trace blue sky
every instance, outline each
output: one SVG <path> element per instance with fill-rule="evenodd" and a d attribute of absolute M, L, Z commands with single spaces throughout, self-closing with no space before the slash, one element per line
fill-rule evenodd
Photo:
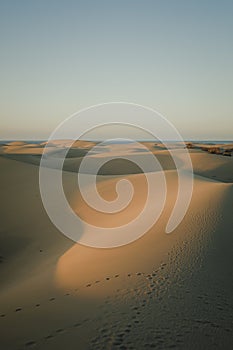
<path fill-rule="evenodd" d="M 1 115 L 0 139 L 46 139 L 57 125 L 70 115 L 82 108 L 103 102 L 116 101 L 125 101 L 138 103 L 156 109 L 174 124 L 185 139 L 232 139 L 233 133 L 233 20 L 233 0 L 162 0 L 54 1 L 8 1 L 0 1 L 1 81 L 0 85 L 1 101 L 0 111 Z"/>

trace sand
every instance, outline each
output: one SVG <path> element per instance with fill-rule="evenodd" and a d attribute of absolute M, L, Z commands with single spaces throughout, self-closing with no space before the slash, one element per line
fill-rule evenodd
<path fill-rule="evenodd" d="M 182 222 L 171 235 L 165 234 L 165 228 L 176 198 L 177 188 L 177 174 L 168 152 L 161 146 L 151 143 L 147 146 L 154 152 L 163 165 L 168 185 L 168 196 L 164 211 L 155 226 L 145 235 L 131 244 L 111 249 L 99 249 L 86 247 L 71 241 L 58 231 L 48 218 L 41 201 L 38 183 L 38 166 L 44 144 L 30 144 L 17 142 L 1 146 L 0 168 L 1 201 L 0 262 L 1 281 L 0 298 L 0 348 L 5 350 L 24 349 L 151 349 L 232 349 L 233 343 L 233 272 L 232 268 L 233 260 L 232 210 L 233 206 L 233 157 L 207 153 L 199 147 L 190 149 L 194 170 L 194 189 L 191 204 Z M 84 218 L 96 224 L 102 223 L 110 227 L 120 221 L 125 222 L 140 212 L 145 196 L 145 177 L 137 168 L 126 162 L 108 164 L 97 177 L 100 192 L 107 199 L 115 198 L 115 182 L 124 174 L 138 188 L 133 203 L 117 217 L 97 213 L 86 206 L 74 188 L 77 166 L 93 143 L 83 142 L 73 145 L 65 164 L 63 177 L 65 191 L 72 208 Z M 64 145 L 56 141 L 51 147 L 54 157 L 58 157 Z M 106 157 L 109 153 L 117 155 L 117 149 L 105 149 L 92 157 Z M 141 153 L 134 149 L 126 152 L 133 152 L 135 157 L 140 157 Z"/>

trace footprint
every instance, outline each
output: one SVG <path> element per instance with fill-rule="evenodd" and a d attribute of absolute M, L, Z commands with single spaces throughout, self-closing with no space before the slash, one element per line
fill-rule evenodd
<path fill-rule="evenodd" d="M 131 329 L 127 328 L 126 330 L 125 328 L 125 333 L 130 333 L 131 331 Z"/>
<path fill-rule="evenodd" d="M 1 317 L 5 317 L 6 315 L 5 314 L 1 314 L 0 318 Z"/>
<path fill-rule="evenodd" d="M 22 308 L 18 307 L 20 308 L 16 308 L 15 311 L 16 312 L 18 312 L 22 310 Z"/>
<path fill-rule="evenodd" d="M 91 284 L 87 284 L 86 287 L 91 287 Z"/>
<path fill-rule="evenodd" d="M 58 329 L 57 328 L 56 333 L 60 333 L 64 332 L 64 329 Z"/>
<path fill-rule="evenodd" d="M 29 342 L 25 343 L 25 346 L 29 347 L 30 346 L 36 345 L 36 342 L 34 341 L 27 341 Z"/>
<path fill-rule="evenodd" d="M 100 332 L 103 333 L 107 333 L 108 331 L 108 330 L 104 328 L 105 329 L 101 329 Z"/>
<path fill-rule="evenodd" d="M 116 335 L 118 338 L 122 338 L 126 335 L 124 333 L 121 333 Z"/>
<path fill-rule="evenodd" d="M 76 325 L 75 323 L 73 327 L 76 327 L 74 328 L 81 326 L 81 323 L 76 323 Z"/>
<path fill-rule="evenodd" d="M 49 334 L 49 335 L 44 338 L 46 339 L 50 339 L 54 337 L 52 334 Z"/>
<path fill-rule="evenodd" d="M 36 307 L 39 307 L 40 306 L 39 302 L 37 305 L 36 303 Z"/>
<path fill-rule="evenodd" d="M 54 301 L 55 299 L 55 297 L 53 297 L 48 300 L 50 301 Z"/>

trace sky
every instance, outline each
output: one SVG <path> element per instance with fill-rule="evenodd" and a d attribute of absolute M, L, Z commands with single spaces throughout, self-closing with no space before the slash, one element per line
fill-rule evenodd
<path fill-rule="evenodd" d="M 168 119 L 179 131 L 184 139 L 233 140 L 233 0 L 88 0 L 76 1 L 42 0 L 38 1 L 24 0 L 1 0 L 0 5 L 0 93 L 1 97 L 0 114 L 1 118 L 0 139 L 46 139 L 57 125 L 69 116 L 82 109 L 96 104 L 114 101 L 122 101 L 140 104 L 155 109 Z"/>

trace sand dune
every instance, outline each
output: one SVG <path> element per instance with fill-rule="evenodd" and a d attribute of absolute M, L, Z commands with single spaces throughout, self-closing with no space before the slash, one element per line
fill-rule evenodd
<path fill-rule="evenodd" d="M 173 207 L 177 192 L 177 177 L 174 165 L 167 151 L 150 146 L 163 165 L 167 179 L 168 193 L 165 209 L 155 226 L 144 236 L 131 244 L 113 249 L 96 249 L 75 244 L 63 235 L 53 226 L 44 210 L 40 197 L 38 183 L 38 171 L 39 157 L 34 157 L 33 146 L 29 155 L 22 152 L 24 144 L 16 144 L 6 147 L 15 147 L 15 154 L 4 148 L 4 156 L 0 157 L 1 209 L 0 254 L 1 287 L 0 294 L 0 345 L 3 350 L 26 349 L 147 349 L 151 348 L 162 349 L 176 348 L 181 349 L 232 349 L 233 306 L 232 291 L 233 286 L 232 255 L 233 238 L 232 233 L 233 177 L 232 158 L 214 155 L 198 150 L 190 150 L 195 174 L 193 195 L 190 207 L 183 221 L 171 235 L 165 234 L 165 227 Z M 134 202 L 117 216 L 97 213 L 86 206 L 75 187 L 76 175 L 73 169 L 83 155 L 75 157 L 75 146 L 64 166 L 65 170 L 63 175 L 65 192 L 71 205 L 85 220 L 110 226 L 131 219 L 141 210 L 145 197 L 145 176 L 130 163 L 107 164 L 98 177 L 98 189 L 106 199 L 112 199 L 116 194 L 114 185 L 123 173 L 136 187 Z M 83 142 L 80 153 L 90 148 Z M 59 156 L 59 152 L 51 146 L 54 157 Z M 135 157 L 142 156 L 134 148 Z M 107 158 L 107 150 L 100 155 Z M 16 158 L 7 158 L 11 152 Z M 85 227 L 80 227 L 80 231 L 85 231 Z M 180 157 L 181 166 L 185 165 Z M 93 154 L 94 159 L 100 154 Z M 36 159 L 38 163 L 32 164 Z"/>
<path fill-rule="evenodd" d="M 191 151 L 191 157 L 193 165 L 194 171 L 197 174 L 207 177 L 215 179 L 219 181 L 228 182 L 233 183 L 233 157 L 226 157 L 219 155 L 212 154 L 195 151 Z"/>

